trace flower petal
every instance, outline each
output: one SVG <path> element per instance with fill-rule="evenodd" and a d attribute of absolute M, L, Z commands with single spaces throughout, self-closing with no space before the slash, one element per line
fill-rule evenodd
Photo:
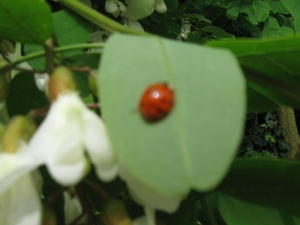
<path fill-rule="evenodd" d="M 118 168 L 116 156 L 113 150 L 109 139 L 107 133 L 105 126 L 102 120 L 95 114 L 87 108 L 83 114 L 84 123 L 85 127 L 84 132 L 84 142 L 88 152 L 91 162 L 95 165 L 96 172 L 100 179 L 104 181 L 110 181 L 117 176 Z"/>
<path fill-rule="evenodd" d="M 137 21 L 126 19 L 125 26 L 129 27 L 136 30 L 144 31 L 144 30 L 140 23 Z"/>
<path fill-rule="evenodd" d="M 105 11 L 109 13 L 116 14 L 114 13 L 119 12 L 119 8 L 117 2 L 114 0 L 106 0 L 105 5 Z"/>
<path fill-rule="evenodd" d="M 65 224 L 70 224 L 83 212 L 81 204 L 77 196 L 78 195 L 76 195 L 72 197 L 71 196 L 68 192 L 64 192 L 63 195 L 64 195 L 64 199 L 65 205 L 64 204 L 65 220 Z M 87 217 L 85 216 L 79 221 L 77 222 L 81 223 L 85 223 L 87 219 Z"/>
<path fill-rule="evenodd" d="M 69 93 L 58 96 L 60 97 L 53 103 L 47 116 L 30 141 L 29 146 L 31 152 L 37 160 L 46 164 L 50 173 L 57 182 L 63 185 L 72 185 L 78 182 L 83 177 L 86 164 L 83 147 L 82 135 L 83 129 L 81 114 L 84 106 L 76 93 Z"/>
<path fill-rule="evenodd" d="M 123 17 L 132 20 L 138 20 L 146 17 L 152 14 L 154 10 L 154 4 L 147 4 L 140 3 L 136 4 L 127 6 L 126 11 L 127 12 L 122 12 L 121 15 Z"/>
<path fill-rule="evenodd" d="M 11 225 L 39 225 L 41 222 L 41 210 L 40 201 L 36 189 L 33 184 L 30 175 L 25 175 L 16 182 L 5 192 L 0 195 L 0 203 L 1 207 L 0 214 L 0 224 Z"/>
<path fill-rule="evenodd" d="M 155 0 L 155 10 L 160 13 L 165 13 L 167 11 L 167 7 L 164 2 L 164 0 Z"/>
<path fill-rule="evenodd" d="M 157 209 L 165 211 L 169 213 L 172 213 L 177 210 L 182 199 L 181 197 L 170 197 L 164 196 L 158 193 L 146 186 L 141 182 L 133 176 L 130 173 L 121 163 L 120 170 L 120 176 L 122 179 L 126 181 L 129 191 L 133 199 L 138 203 L 144 206 L 148 209 Z"/>
<path fill-rule="evenodd" d="M 24 154 L 19 154 L 1 153 L 0 156 L 0 194 L 7 190 L 13 183 L 21 177 L 37 168 L 39 165 L 35 160 L 28 155 Z"/>

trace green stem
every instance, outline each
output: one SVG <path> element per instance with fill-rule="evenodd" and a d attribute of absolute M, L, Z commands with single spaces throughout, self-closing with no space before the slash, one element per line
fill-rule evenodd
<path fill-rule="evenodd" d="M 77 44 L 66 46 L 58 47 L 53 49 L 54 52 L 56 53 L 68 51 L 76 49 L 95 48 L 100 48 L 104 47 L 105 44 L 103 43 L 86 43 L 82 44 Z M 11 63 L 11 64 L 1 68 L 0 71 L 5 71 L 16 65 L 29 60 L 40 57 L 45 55 L 45 51 L 40 51 L 30 54 L 27 55 Z"/>
<path fill-rule="evenodd" d="M 126 27 L 107 17 L 93 9 L 87 6 L 79 1 L 69 0 L 59 0 L 59 2 L 65 6 L 78 14 L 83 17 L 87 20 L 96 25 L 111 33 L 116 32 L 126 33 L 130 34 L 134 34 L 144 36 L 151 36 L 151 34 L 141 31 L 136 30 Z"/>
<path fill-rule="evenodd" d="M 205 212 L 209 219 L 211 225 L 218 225 L 218 223 L 217 223 L 212 211 L 211 210 L 206 201 L 205 196 L 205 195 L 200 193 L 199 198 L 201 204 Z"/>

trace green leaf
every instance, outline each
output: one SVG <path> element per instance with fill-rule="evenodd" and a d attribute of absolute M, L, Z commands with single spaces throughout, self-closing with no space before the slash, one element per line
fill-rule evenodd
<path fill-rule="evenodd" d="M 272 39 L 259 39 L 255 40 L 251 39 L 243 39 L 232 41 L 216 41 L 207 43 L 208 46 L 212 46 L 220 48 L 228 48 L 236 55 L 243 69 L 247 79 L 251 84 L 251 89 L 268 98 L 270 102 L 269 106 L 274 106 L 274 102 L 278 105 L 283 104 L 295 107 L 300 107 L 300 69 L 298 59 L 300 56 L 300 51 L 299 47 L 300 43 L 300 37 L 288 37 L 290 38 Z M 255 101 L 248 101 L 248 110 L 253 111 L 259 109 L 258 111 L 262 111 L 266 109 L 266 105 L 262 105 L 254 100 Z M 274 109 L 270 107 L 269 110 Z"/>
<path fill-rule="evenodd" d="M 53 27 L 50 9 L 45 1 L 37 0 L 0 0 L 0 37 L 3 38 L 9 39 L 13 41 L 25 43 L 32 43 L 41 44 L 48 38 L 53 34 Z"/>
<path fill-rule="evenodd" d="M 237 20 L 239 13 L 238 8 L 231 8 L 226 11 L 226 16 L 231 19 L 233 20 Z"/>
<path fill-rule="evenodd" d="M 21 74 L 16 75 L 11 82 L 6 102 L 7 104 L 7 108 L 9 116 L 12 117 L 16 115 L 23 115 L 27 114 L 31 110 L 40 108 L 45 106 L 49 104 L 47 98 L 44 93 L 39 90 L 36 86 L 35 81 L 33 74 L 23 73 L 19 73 Z"/>
<path fill-rule="evenodd" d="M 234 162 L 230 171 L 223 182 L 217 189 L 219 204 L 219 210 L 224 220 L 231 225 L 251 225 L 256 224 L 273 225 L 300 224 L 300 211 L 298 210 L 300 206 L 300 163 L 295 161 L 264 159 L 239 159 Z"/>
<path fill-rule="evenodd" d="M 292 28 L 284 26 L 280 27 L 277 33 L 277 36 L 280 37 L 290 37 L 294 35 L 294 30 Z"/>
<path fill-rule="evenodd" d="M 165 18 L 164 23 L 167 25 L 168 29 L 168 30 L 177 35 L 181 33 L 181 27 L 179 25 L 169 18 Z"/>
<path fill-rule="evenodd" d="M 295 32 L 300 32 L 300 13 L 299 15 L 300 9 L 300 0 L 281 0 L 281 1 L 291 14 L 292 14 L 294 22 L 294 26 Z"/>
<path fill-rule="evenodd" d="M 256 20 L 259 22 L 263 22 L 264 21 L 268 18 L 270 11 L 269 5 L 265 2 L 261 0 L 254 0 L 253 3 L 253 8 L 255 12 L 256 16 Z"/>
<path fill-rule="evenodd" d="M 236 38 L 232 34 L 228 33 L 222 29 L 218 27 L 210 26 L 206 26 L 208 27 L 205 27 L 201 29 L 203 32 L 210 33 L 213 38 L 220 39 L 232 39 Z"/>
<path fill-rule="evenodd" d="M 169 11 L 171 11 L 177 8 L 178 4 L 178 1 L 176 0 L 164 0 L 165 3 L 167 7 L 168 12 Z"/>
<path fill-rule="evenodd" d="M 246 11 L 248 15 L 247 19 L 248 19 L 250 23 L 254 25 L 258 25 L 257 16 L 255 11 L 253 7 L 250 8 L 246 10 Z"/>
<path fill-rule="evenodd" d="M 176 212 L 172 214 L 170 214 L 159 212 L 157 214 L 157 218 L 164 222 L 164 224 L 181 225 L 197 225 L 198 217 L 198 212 L 197 199 L 195 195 L 194 194 L 190 194 L 187 199 L 184 200 L 180 205 L 180 206 Z"/>
<path fill-rule="evenodd" d="M 155 11 L 154 11 L 152 15 L 150 16 L 151 20 L 155 22 L 156 23 L 162 23 L 164 20 L 164 14 L 159 13 Z"/>
<path fill-rule="evenodd" d="M 156 37 L 140 37 L 115 34 L 108 41 L 105 47 L 100 66 L 99 81 L 102 114 L 115 149 L 121 162 L 132 175 L 142 183 L 157 192 L 167 196 L 185 196 L 191 188 L 202 191 L 210 190 L 216 186 L 225 175 L 235 155 L 243 131 L 245 110 L 245 83 L 240 69 L 235 59 L 230 52 L 187 43 L 182 43 Z M 149 124 L 143 120 L 138 110 L 141 95 L 150 84 L 167 82 L 173 87 L 176 96 L 174 108 L 166 118 L 154 124 Z"/>
<path fill-rule="evenodd" d="M 276 37 L 279 29 L 280 27 L 278 22 L 277 19 L 271 16 L 265 21 L 264 25 L 263 36 L 264 37 Z"/>
<path fill-rule="evenodd" d="M 91 28 L 91 24 L 74 13 L 68 10 L 63 10 L 53 13 L 53 20 L 55 27 L 55 32 L 59 45 L 61 46 L 87 42 L 88 36 L 90 32 Z M 43 69 L 45 64 L 45 58 L 39 58 L 27 62 L 35 69 Z M 25 53 L 28 54 L 42 50 L 41 46 L 27 44 L 24 48 Z M 74 55 L 79 54 L 83 52 L 82 50 L 73 50 L 65 53 L 64 56 L 67 57 Z"/>
<path fill-rule="evenodd" d="M 291 13 L 289 11 L 284 5 L 281 1 L 282 0 L 264 0 L 269 6 L 271 11 L 275 13 L 287 14 Z"/>
<path fill-rule="evenodd" d="M 264 91 L 266 90 L 263 87 L 261 91 L 261 86 L 256 84 L 256 83 L 248 81 L 247 84 L 247 92 L 248 106 L 247 111 L 250 112 L 266 112 L 271 110 L 272 109 L 276 109 L 280 104 L 275 101 L 267 97 Z"/>

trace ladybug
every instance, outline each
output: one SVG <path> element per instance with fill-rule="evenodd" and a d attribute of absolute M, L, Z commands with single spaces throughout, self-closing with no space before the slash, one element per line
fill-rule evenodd
<path fill-rule="evenodd" d="M 173 107 L 174 103 L 174 92 L 173 90 L 168 84 L 164 83 L 157 83 L 151 85 L 147 87 L 142 96 L 140 100 L 139 109 L 140 112 L 145 121 L 152 123 L 159 121 L 169 114 Z"/>

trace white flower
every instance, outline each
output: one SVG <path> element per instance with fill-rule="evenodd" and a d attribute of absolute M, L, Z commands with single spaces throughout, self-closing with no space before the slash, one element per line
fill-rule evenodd
<path fill-rule="evenodd" d="M 155 0 L 155 10 L 159 13 L 165 13 L 167 10 L 167 8 L 164 2 L 164 0 Z"/>
<path fill-rule="evenodd" d="M 46 73 L 41 74 L 35 73 L 34 76 L 36 85 L 39 90 L 45 92 L 47 87 L 47 84 L 49 79 L 49 75 Z"/>
<path fill-rule="evenodd" d="M 109 141 L 104 124 L 100 118 L 86 107 L 75 92 L 64 92 L 58 96 L 57 100 L 53 102 L 47 116 L 30 141 L 29 146 L 31 153 L 35 156 L 37 161 L 45 164 L 53 178 L 59 183 L 63 185 L 73 185 L 77 183 L 83 178 L 87 171 L 87 161 L 84 150 L 86 150 L 91 161 L 94 165 L 98 176 L 104 181 L 110 181 L 117 175 L 118 167 L 116 162 L 116 158 Z"/>
<path fill-rule="evenodd" d="M 138 20 L 146 17 L 152 14 L 154 10 L 154 0 L 140 0 L 136 1 L 134 0 L 128 1 L 128 0 L 126 1 L 127 7 L 126 12 L 121 13 L 121 16 L 127 19 L 134 20 Z"/>
<path fill-rule="evenodd" d="M 70 192 L 64 192 L 64 198 L 65 204 L 64 208 L 65 214 L 65 224 L 69 224 L 73 222 L 82 212 L 83 211 L 82 206 L 79 200 L 77 195 L 71 196 L 72 195 L 68 193 Z M 81 223 L 85 223 L 86 221 L 86 217 L 84 217 L 79 221 L 77 222 Z"/>
<path fill-rule="evenodd" d="M 152 14 L 154 10 L 158 11 L 159 13 L 163 13 L 167 11 L 167 8 L 163 0 L 125 0 L 125 1 L 127 5 L 126 12 L 121 13 L 121 16 L 128 19 L 133 20 L 138 20 L 146 17 Z"/>
<path fill-rule="evenodd" d="M 171 213 L 175 212 L 178 208 L 182 198 L 179 197 L 175 198 L 164 196 L 147 187 L 141 182 L 137 179 L 120 163 L 120 177 L 125 181 L 126 181 L 129 192 L 133 199 L 138 203 L 144 206 L 145 216 L 147 223 L 144 225 L 155 225 L 155 211 L 156 209 Z"/>
<path fill-rule="evenodd" d="M 124 25 L 133 29 L 137 30 L 144 31 L 143 27 L 141 25 L 138 21 L 133 20 L 125 19 L 125 23 Z"/>
<path fill-rule="evenodd" d="M 98 42 L 102 43 L 105 42 L 108 37 L 109 37 L 110 33 L 106 31 L 100 30 L 98 30 L 94 32 L 89 35 L 88 42 Z M 88 50 L 91 52 L 102 52 L 103 50 L 103 48 L 92 48 Z"/>
<path fill-rule="evenodd" d="M 115 0 L 106 0 L 105 6 L 105 10 L 109 13 L 113 14 L 116 17 L 118 17 L 120 14 L 121 13 L 126 11 L 126 7 L 121 1 Z"/>
<path fill-rule="evenodd" d="M 8 153 L 0 153 L 0 220 L 0 224 L 11 225 L 39 225 L 41 221 L 41 214 L 40 191 L 42 183 L 41 179 L 33 179 L 32 173 L 38 166 L 37 162 L 27 154 L 24 153 L 28 150 L 26 146 L 22 146 L 22 148 L 19 152 L 14 154 Z M 38 183 L 34 182 L 38 180 Z"/>
<path fill-rule="evenodd" d="M 20 43 L 17 43 L 16 46 L 17 47 L 11 46 L 15 48 L 12 48 L 13 52 L 11 52 L 7 51 L 5 56 L 9 61 L 11 63 L 21 58 L 22 58 L 21 51 L 21 47 Z M 46 84 L 48 80 L 48 74 L 44 73 L 44 74 L 35 73 L 34 76 L 36 85 L 39 90 L 44 91 L 45 91 Z M 18 65 L 19 68 L 27 70 L 32 70 L 32 68 L 27 62 L 23 62 Z M 21 71 L 14 70 L 13 69 L 11 76 L 11 78 L 13 78 Z"/>
<path fill-rule="evenodd" d="M 132 29 L 139 30 L 143 31 L 144 29 L 143 28 L 137 20 L 144 18 L 151 15 L 154 11 L 155 10 L 160 13 L 163 13 L 167 11 L 167 8 L 163 0 L 125 0 L 126 6 L 121 2 L 117 0 L 106 0 L 105 9 L 108 12 L 112 14 L 117 18 L 120 14 L 125 20 L 125 26 L 131 27 Z"/>

